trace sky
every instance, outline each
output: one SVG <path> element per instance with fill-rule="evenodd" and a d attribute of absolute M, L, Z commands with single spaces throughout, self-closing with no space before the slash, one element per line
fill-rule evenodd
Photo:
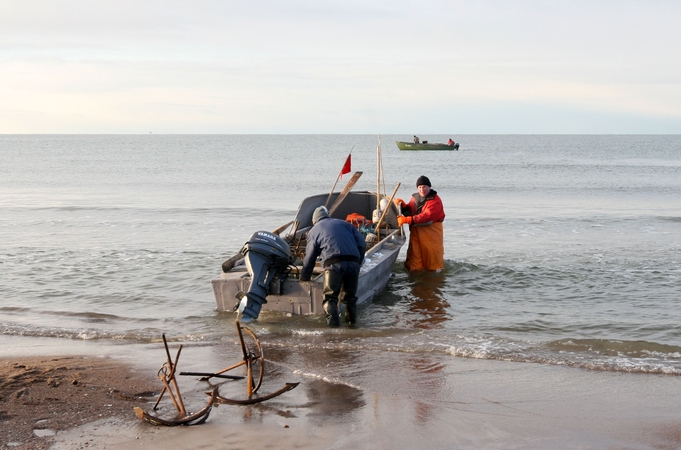
<path fill-rule="evenodd" d="M 331 0 L 198 0 L 184 1 L 0 0 L 0 134 L 44 133 L 169 134 L 551 134 L 681 134 L 681 3 L 677 0 L 545 0 Z"/>

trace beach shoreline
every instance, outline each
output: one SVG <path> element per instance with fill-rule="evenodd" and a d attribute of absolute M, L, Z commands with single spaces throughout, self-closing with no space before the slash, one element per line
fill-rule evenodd
<path fill-rule="evenodd" d="M 158 393 L 157 381 L 153 376 L 135 370 L 124 363 L 107 358 L 98 358 L 90 356 L 31 356 L 31 357 L 0 358 L 0 438 L 3 448 L 26 449 L 38 449 L 49 448 L 53 437 L 79 426 L 103 419 L 132 418 L 133 406 L 145 406 L 151 397 Z"/>
<path fill-rule="evenodd" d="M 132 408 L 138 406 L 149 412 L 162 386 L 153 368 L 163 361 L 161 348 L 156 344 L 147 347 L 87 345 L 90 350 L 101 349 L 100 354 L 37 356 L 32 349 L 24 358 L 14 346 L 14 356 L 0 358 L 2 448 L 69 450 L 87 448 L 244 448 L 372 448 L 518 448 L 671 449 L 681 447 L 681 422 L 676 394 L 680 380 L 675 376 L 634 374 L 586 370 L 559 366 L 448 357 L 437 375 L 437 395 L 429 396 L 426 390 L 419 397 L 402 391 L 369 386 L 353 386 L 350 380 L 342 381 L 279 368 L 266 375 L 263 391 L 270 392 L 286 381 L 302 382 L 299 387 L 277 398 L 252 406 L 218 405 L 205 424 L 186 427 L 155 426 L 136 418 Z M 197 406 L 205 403 L 206 383 L 184 376 L 180 381 L 187 402 Z M 223 362 L 214 360 L 212 347 L 198 345 L 187 349 L 187 368 L 196 361 L 212 366 Z M 396 385 L 426 384 L 428 370 L 422 379 L 405 379 L 395 370 Z M 157 415 L 168 417 L 175 411 L 166 397 Z M 61 352 L 69 353 L 67 345 Z"/>

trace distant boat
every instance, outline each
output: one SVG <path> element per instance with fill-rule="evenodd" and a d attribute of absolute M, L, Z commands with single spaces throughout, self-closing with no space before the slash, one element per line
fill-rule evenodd
<path fill-rule="evenodd" d="M 419 143 L 396 141 L 397 145 L 400 150 L 459 150 L 459 143 L 454 143 L 453 145 L 449 145 L 445 143 L 429 143 L 426 141 Z"/>

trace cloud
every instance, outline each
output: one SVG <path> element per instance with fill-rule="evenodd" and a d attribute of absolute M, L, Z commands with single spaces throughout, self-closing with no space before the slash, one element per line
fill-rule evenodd
<path fill-rule="evenodd" d="M 401 133 L 416 128 L 431 132 L 547 132 L 570 133 L 593 132 L 594 124 L 601 124 L 603 132 L 624 132 L 638 119 L 641 131 L 681 133 L 681 61 L 677 56 L 680 38 L 676 30 L 681 6 L 671 1 L 575 1 L 567 2 L 513 1 L 404 1 L 178 2 L 11 1 L 0 4 L 0 133 L 134 133 L 147 131 L 174 133 Z"/>

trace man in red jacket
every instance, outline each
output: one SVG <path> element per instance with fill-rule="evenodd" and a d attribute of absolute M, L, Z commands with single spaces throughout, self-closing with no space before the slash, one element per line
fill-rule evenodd
<path fill-rule="evenodd" d="M 398 216 L 398 225 L 409 224 L 410 237 L 405 266 L 410 271 L 430 270 L 440 272 L 444 267 L 443 222 L 445 214 L 442 202 L 436 191 L 432 189 L 430 180 L 425 176 L 420 176 L 416 183 L 418 192 L 413 195 L 408 205 L 401 199 L 396 199 L 396 203 L 402 207 L 403 215 Z"/>

